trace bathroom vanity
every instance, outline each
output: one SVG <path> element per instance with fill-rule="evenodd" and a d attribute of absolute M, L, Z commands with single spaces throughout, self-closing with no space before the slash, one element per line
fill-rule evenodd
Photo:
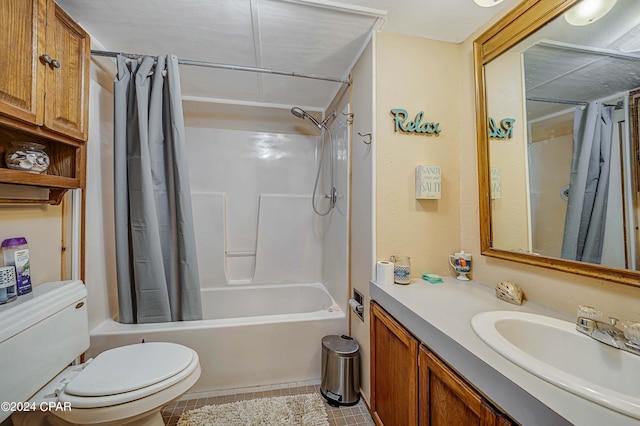
<path fill-rule="evenodd" d="M 446 277 L 443 284 L 431 284 L 420 279 L 412 281 L 410 285 L 386 285 L 370 282 L 371 307 L 371 407 L 376 424 L 395 425 L 463 424 L 496 425 L 516 424 L 529 425 L 638 425 L 638 421 L 573 394 L 526 371 L 494 351 L 475 334 L 470 321 L 478 313 L 490 311 L 513 311 L 533 313 L 573 322 L 575 318 L 528 301 L 521 306 L 512 305 L 496 298 L 494 288 L 474 281 L 463 282 Z"/>

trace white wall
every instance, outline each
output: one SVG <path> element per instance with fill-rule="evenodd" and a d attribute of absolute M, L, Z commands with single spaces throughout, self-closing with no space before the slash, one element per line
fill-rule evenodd
<path fill-rule="evenodd" d="M 338 195 L 336 206 L 329 214 L 321 219 L 323 238 L 323 250 L 322 279 L 324 284 L 343 310 L 348 309 L 347 302 L 349 289 L 348 282 L 348 225 L 350 192 L 349 191 L 349 128 L 346 117 L 342 113 L 348 113 L 347 98 L 337 106 L 337 116 L 330 126 L 333 139 L 335 160 L 334 164 L 335 182 Z M 326 158 L 323 165 L 325 170 L 329 167 Z"/>
<path fill-rule="evenodd" d="M 117 305 L 113 192 L 113 96 L 112 92 L 113 78 L 109 71 L 101 68 L 92 61 L 89 106 L 89 136 L 87 144 L 87 157 L 85 223 L 85 282 L 88 293 L 89 326 L 91 330 L 103 321 L 116 315 L 118 310 Z"/>
<path fill-rule="evenodd" d="M 373 277 L 373 269 L 375 255 L 374 236 L 375 211 L 373 201 L 375 180 L 373 175 L 375 156 L 374 146 L 377 142 L 373 119 L 375 96 L 374 73 L 375 47 L 375 34 L 373 39 L 367 46 L 352 71 L 353 82 L 351 88 L 353 120 L 351 154 L 351 201 L 350 242 L 349 253 L 351 294 L 355 289 L 364 295 L 364 322 L 350 312 L 350 333 L 358 342 L 361 348 L 361 386 L 364 398 L 368 401 L 370 396 L 370 361 L 369 308 L 370 304 L 369 289 L 369 282 Z M 367 138 L 359 137 L 358 132 L 362 134 L 373 133 L 372 143 L 368 145 L 362 142 Z"/>

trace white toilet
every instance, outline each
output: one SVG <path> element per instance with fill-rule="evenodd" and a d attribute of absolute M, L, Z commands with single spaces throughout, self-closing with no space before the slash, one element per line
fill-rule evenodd
<path fill-rule="evenodd" d="M 0 360 L 14 360 L 11 367 L 4 363 L 0 385 L 2 401 L 13 402 L 27 401 L 28 412 L 16 406 L 12 419 L 15 426 L 28 425 L 162 425 L 161 408 L 184 394 L 198 379 L 201 371 L 198 356 L 194 350 L 178 344 L 162 342 L 151 342 L 125 346 L 106 351 L 81 365 L 67 366 L 89 348 L 88 320 L 86 306 L 86 289 L 81 281 L 44 283 L 34 289 L 33 296 L 0 307 Z M 12 413 L 0 411 L 0 423 Z"/>

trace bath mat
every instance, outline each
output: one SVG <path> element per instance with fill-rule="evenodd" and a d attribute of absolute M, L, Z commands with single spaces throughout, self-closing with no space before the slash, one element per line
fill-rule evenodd
<path fill-rule="evenodd" d="M 177 426 L 290 426 L 329 426 L 328 419 L 323 399 L 316 393 L 254 399 L 230 403 L 206 406 L 186 412 L 178 421 Z"/>

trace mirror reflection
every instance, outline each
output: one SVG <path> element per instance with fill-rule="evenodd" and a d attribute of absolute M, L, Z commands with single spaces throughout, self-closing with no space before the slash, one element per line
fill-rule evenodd
<path fill-rule="evenodd" d="M 514 47 L 485 65 L 486 106 L 490 122 L 489 148 L 492 240 L 492 248 L 635 270 L 639 267 L 638 216 L 638 157 L 638 101 L 640 95 L 640 3 L 636 0 L 583 0 Z M 513 120 L 510 137 L 497 137 L 496 129 L 504 119 Z"/>

